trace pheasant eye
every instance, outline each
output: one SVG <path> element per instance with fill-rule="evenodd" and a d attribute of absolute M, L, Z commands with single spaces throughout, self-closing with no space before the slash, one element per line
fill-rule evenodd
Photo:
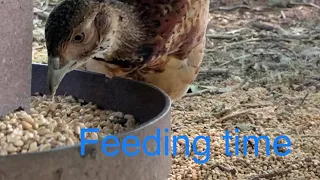
<path fill-rule="evenodd" d="M 84 39 L 85 37 L 84 33 L 80 33 L 82 34 L 78 34 L 73 37 L 73 41 L 77 43 L 81 43 Z"/>

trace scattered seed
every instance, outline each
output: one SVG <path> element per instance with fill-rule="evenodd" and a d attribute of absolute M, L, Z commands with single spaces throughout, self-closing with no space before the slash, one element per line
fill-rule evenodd
<path fill-rule="evenodd" d="M 7 156 L 8 154 L 9 153 L 5 150 L 3 149 L 0 149 L 0 156 Z"/>
<path fill-rule="evenodd" d="M 27 130 L 31 130 L 32 129 L 32 125 L 29 123 L 25 121 L 20 122 L 22 123 L 22 125 L 23 129 Z"/>
<path fill-rule="evenodd" d="M 78 135 L 80 135 L 80 126 L 78 125 L 74 127 L 74 132 Z"/>
<path fill-rule="evenodd" d="M 69 147 L 70 146 L 74 145 L 74 142 L 71 138 L 67 138 L 66 143 Z"/>
<path fill-rule="evenodd" d="M 49 143 L 45 144 L 44 144 L 40 146 L 40 151 L 49 150 L 51 149 L 51 144 L 47 144 Z"/>
<path fill-rule="evenodd" d="M 90 134 L 91 139 L 96 140 L 98 140 L 98 136 L 97 133 L 91 133 L 91 136 Z"/>
<path fill-rule="evenodd" d="M 21 140 L 16 140 L 14 143 L 13 141 L 14 145 L 14 146 L 19 147 L 23 146 L 24 144 L 25 143 Z"/>
<path fill-rule="evenodd" d="M 11 142 L 6 149 L 7 152 L 12 153 L 17 151 L 17 149 Z"/>

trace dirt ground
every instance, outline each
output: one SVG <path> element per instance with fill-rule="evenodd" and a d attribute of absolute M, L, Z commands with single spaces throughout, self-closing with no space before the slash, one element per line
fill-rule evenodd
<path fill-rule="evenodd" d="M 192 158 L 195 154 L 192 150 L 189 158 L 184 157 L 186 144 L 182 140 L 178 145 L 178 155 L 172 158 L 174 163 L 169 179 L 209 179 L 291 179 L 320 179 L 320 131 L 320 66 L 320 9 L 308 6 L 293 6 L 295 7 L 260 11 L 261 10 L 251 11 L 245 8 L 240 8 L 230 11 L 213 11 L 207 34 L 207 53 L 202 65 L 202 69 L 196 81 L 185 98 L 174 104 L 172 108 L 173 120 L 173 135 L 187 135 L 192 139 L 199 135 L 210 136 L 211 153 L 209 162 L 202 165 L 195 163 Z M 46 17 L 56 2 L 51 1 L 48 8 L 43 12 L 39 11 L 45 7 L 45 3 L 36 1 L 35 6 L 33 57 L 34 62 L 46 63 L 46 53 L 44 45 L 43 26 Z M 227 156 L 225 149 L 225 141 L 222 137 L 228 129 L 233 136 L 236 127 L 241 131 L 236 135 L 240 136 L 239 147 L 240 156 Z M 255 141 L 251 139 L 247 144 L 248 150 L 247 156 L 243 157 L 243 135 L 268 136 L 270 141 L 271 156 L 265 156 L 266 141 L 259 141 L 259 155 L 255 158 L 254 151 Z M 278 147 L 279 153 L 291 150 L 290 154 L 284 157 L 277 156 L 273 151 L 273 140 L 281 134 L 290 137 L 292 148 Z M 235 152 L 234 140 L 231 140 L 230 146 L 231 152 Z M 198 146 L 205 150 L 205 143 L 199 143 Z"/>

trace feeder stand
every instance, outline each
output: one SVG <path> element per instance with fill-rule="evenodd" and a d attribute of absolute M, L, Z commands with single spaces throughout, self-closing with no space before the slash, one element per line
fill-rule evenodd
<path fill-rule="evenodd" d="M 33 35 L 32 37 L 33 22 L 32 24 L 33 16 L 33 0 L 0 0 L 0 73 L 0 117 L 17 109 L 22 108 L 28 112 L 29 111 L 31 90 L 31 78 L 32 56 L 32 43 Z"/>

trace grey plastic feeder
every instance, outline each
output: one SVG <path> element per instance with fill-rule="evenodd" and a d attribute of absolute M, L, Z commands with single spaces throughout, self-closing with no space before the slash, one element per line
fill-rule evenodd
<path fill-rule="evenodd" d="M 119 154 L 113 157 L 107 156 L 101 151 L 101 141 L 97 144 L 91 144 L 86 146 L 85 156 L 80 156 L 80 145 L 41 152 L 23 154 L 6 156 L 0 156 L 0 180 L 166 180 L 170 172 L 172 162 L 171 157 L 171 147 L 170 132 L 171 121 L 170 108 L 171 102 L 169 97 L 159 89 L 146 84 L 121 78 L 107 79 L 104 75 L 80 71 L 73 71 L 66 75 L 57 91 L 58 95 L 68 94 L 76 98 L 80 98 L 88 102 L 92 102 L 105 109 L 111 109 L 133 114 L 143 123 L 139 128 L 125 134 L 117 135 L 121 142 L 124 137 L 128 135 L 135 135 L 142 143 L 146 136 L 156 135 L 156 130 L 160 128 L 160 144 L 161 152 L 160 156 L 149 157 L 143 152 L 142 147 L 138 156 L 130 157 L 126 155 L 119 148 Z M 46 79 L 47 65 L 32 64 L 32 93 L 39 92 L 43 94 L 48 94 L 48 89 Z M 153 152 L 157 146 L 154 140 L 150 140 L 147 145 L 150 152 Z M 165 139 L 169 140 L 168 143 L 168 155 L 164 155 Z M 165 133 L 165 129 L 169 129 L 169 133 Z"/>

